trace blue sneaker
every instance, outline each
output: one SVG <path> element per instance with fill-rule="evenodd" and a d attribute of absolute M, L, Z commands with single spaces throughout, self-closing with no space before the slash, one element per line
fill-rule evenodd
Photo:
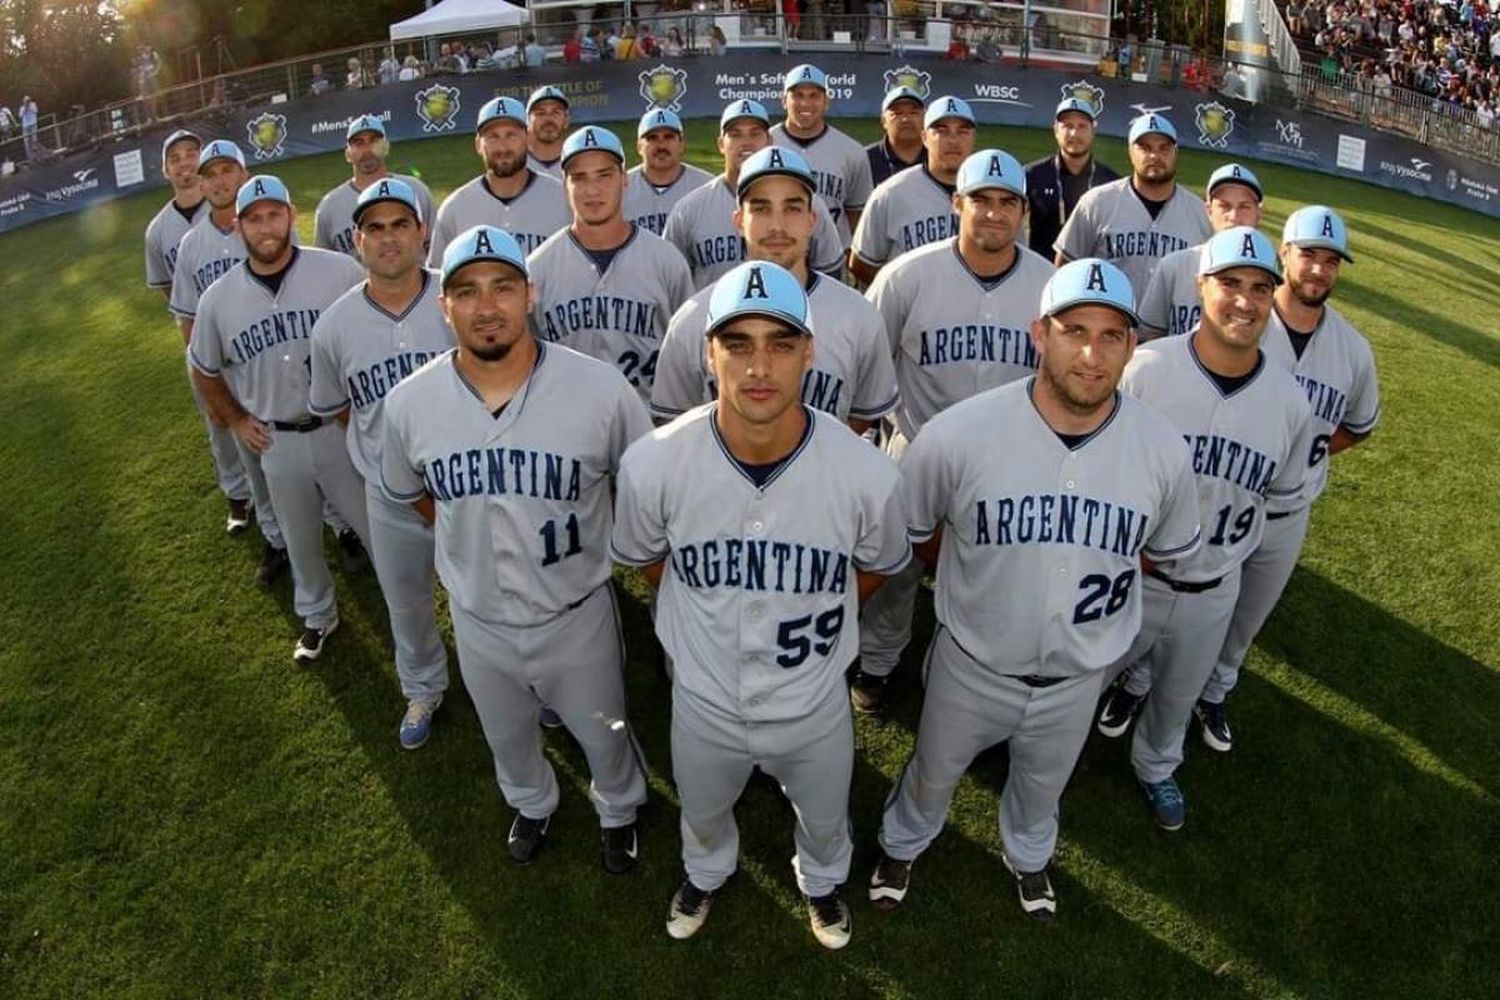
<path fill-rule="evenodd" d="M 1185 800 L 1179 787 L 1174 778 L 1170 777 L 1162 781 L 1154 783 L 1141 783 L 1142 789 L 1159 825 L 1166 831 L 1175 831 L 1181 829 L 1185 822 Z"/>
<path fill-rule="evenodd" d="M 409 701 L 407 710 L 402 721 L 399 733 L 400 743 L 403 749 L 414 750 L 423 746 L 430 738 L 433 714 L 441 703 L 441 697 L 431 701 L 416 699 Z"/>

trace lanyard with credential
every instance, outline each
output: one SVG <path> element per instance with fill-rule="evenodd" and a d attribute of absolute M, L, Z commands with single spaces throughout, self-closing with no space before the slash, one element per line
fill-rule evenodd
<path fill-rule="evenodd" d="M 1066 197 L 1064 183 L 1065 169 L 1059 153 L 1054 155 L 1054 164 L 1058 182 L 1059 226 L 1060 231 L 1066 224 L 1067 212 Z M 1090 154 L 1088 179 L 1085 191 L 1091 189 L 1094 185 L 1096 163 Z"/>

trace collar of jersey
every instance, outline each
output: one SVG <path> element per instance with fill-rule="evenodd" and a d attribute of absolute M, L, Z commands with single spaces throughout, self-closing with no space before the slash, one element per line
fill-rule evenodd
<path fill-rule="evenodd" d="M 1245 380 L 1232 392 L 1224 394 L 1214 373 L 1204 365 L 1196 350 L 1193 338 L 1198 329 L 1195 325 L 1193 330 L 1183 335 L 1187 340 L 1186 350 L 1201 374 L 1219 394 L 1222 398 L 1227 400 L 1254 383 L 1264 369 L 1265 357 L 1264 351 L 1257 347 L 1256 365 Z"/>
<path fill-rule="evenodd" d="M 571 225 L 565 230 L 569 239 L 580 253 L 592 260 L 595 253 L 608 253 L 616 255 L 622 252 L 635 241 L 640 228 L 633 222 L 629 222 L 630 231 L 625 241 L 615 247 L 597 251 L 593 251 L 583 246 L 578 240 Z M 613 264 L 613 259 L 611 259 L 610 268 Z"/>
<path fill-rule="evenodd" d="M 807 148 L 821 139 L 829 132 L 830 128 L 825 121 L 821 130 L 815 135 L 805 139 L 792 133 L 789 127 L 783 122 L 782 134 L 787 138 L 803 148 Z"/>
<path fill-rule="evenodd" d="M 376 312 L 394 322 L 401 322 L 416 308 L 421 301 L 427 297 L 434 273 L 425 267 L 421 269 L 422 275 L 422 284 L 418 293 L 399 315 L 391 313 L 373 299 L 369 292 L 369 285 L 368 280 L 361 285 L 362 294 L 367 302 Z"/>
<path fill-rule="evenodd" d="M 484 191 L 494 199 L 506 205 L 524 196 L 539 175 L 528 167 L 526 168 L 527 178 L 521 190 L 515 195 L 508 198 L 495 194 L 487 182 L 487 173 L 478 177 L 478 182 Z"/>
<path fill-rule="evenodd" d="M 711 403 L 708 419 L 713 439 L 726 459 L 740 476 L 755 489 L 762 492 L 768 489 L 800 455 L 806 448 L 813 434 L 816 416 L 806 404 L 799 402 L 806 418 L 806 425 L 802 436 L 795 448 L 779 462 L 776 469 L 758 486 L 744 469 L 742 462 L 733 455 L 719 433 L 716 417 L 719 401 Z"/>
<path fill-rule="evenodd" d="M 1004 271 L 992 278 L 985 278 L 977 274 L 963 257 L 959 249 L 959 236 L 949 237 L 953 254 L 965 272 L 987 293 L 994 291 L 1010 277 L 1018 267 L 1021 261 L 1021 246 L 1018 242 L 1013 244 L 1016 252 L 1012 262 Z"/>
<path fill-rule="evenodd" d="M 679 171 L 676 177 L 665 185 L 658 185 L 649 179 L 644 170 L 644 166 L 640 166 L 638 177 L 643 183 L 652 188 L 655 193 L 659 195 L 668 191 L 684 179 L 688 174 L 687 164 L 683 161 L 679 166 Z"/>
<path fill-rule="evenodd" d="M 515 395 L 502 407 L 499 416 L 492 412 L 483 396 L 463 374 L 457 364 L 458 352 L 456 348 L 451 352 L 452 371 L 460 383 L 475 399 L 481 407 L 495 419 L 507 413 L 518 415 L 523 408 L 536 375 L 542 365 L 546 352 L 546 342 L 536 339 L 537 355 L 531 372 Z"/>
<path fill-rule="evenodd" d="M 1081 450 L 1098 437 L 1113 423 L 1122 408 L 1123 400 L 1118 388 L 1113 392 L 1114 407 L 1104 421 L 1069 450 L 1077 452 Z M 1059 432 L 1050 425 L 1036 407 L 1033 394 L 1037 376 L 1033 375 L 1026 380 L 1026 394 L 1034 414 L 1039 423 L 1062 444 Z"/>
<path fill-rule="evenodd" d="M 951 186 L 944 183 L 937 179 L 931 172 L 928 162 L 924 158 L 920 164 L 914 166 L 920 166 L 921 171 L 931 183 L 940 189 L 951 198 L 952 195 L 956 193 L 956 185 Z"/>

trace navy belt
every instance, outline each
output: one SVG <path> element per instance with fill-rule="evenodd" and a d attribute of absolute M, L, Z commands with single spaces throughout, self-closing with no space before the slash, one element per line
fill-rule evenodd
<path fill-rule="evenodd" d="M 1005 675 L 1032 688 L 1048 688 L 1069 679 L 1068 677 L 1048 676 L 1032 674 L 1033 675 Z"/>
<path fill-rule="evenodd" d="M 1268 512 L 1266 515 L 1266 520 L 1270 521 L 1283 519 L 1291 516 L 1297 512 L 1290 511 L 1286 512 Z"/>
<path fill-rule="evenodd" d="M 1223 577 L 1199 583 L 1193 583 L 1175 580 L 1170 578 L 1155 569 L 1147 571 L 1147 575 L 1164 583 L 1174 592 L 1192 594 L 1202 593 L 1216 588 L 1222 583 Z"/>
<path fill-rule="evenodd" d="M 323 418 L 316 416 L 308 416 L 292 422 L 271 420 L 270 425 L 276 430 L 286 432 L 306 433 L 320 428 L 324 423 Z"/>

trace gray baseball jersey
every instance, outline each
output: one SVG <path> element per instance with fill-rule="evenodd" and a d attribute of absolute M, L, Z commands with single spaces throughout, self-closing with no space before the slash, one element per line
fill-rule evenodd
<path fill-rule="evenodd" d="M 1203 201 L 1180 184 L 1153 218 L 1128 176 L 1086 191 L 1053 246 L 1070 260 L 1096 256 L 1113 262 L 1127 275 L 1138 298 L 1143 294 L 1159 261 L 1169 253 L 1203 243 L 1213 235 Z"/>
<path fill-rule="evenodd" d="M 1138 312 L 1144 325 L 1162 331 L 1169 336 L 1178 336 L 1193 330 L 1198 324 L 1201 315 L 1202 305 L 1197 283 L 1201 252 L 1201 246 L 1195 245 L 1170 253 L 1159 262 L 1139 299 Z"/>
<path fill-rule="evenodd" d="M 1305 486 L 1296 501 L 1286 504 L 1272 502 L 1272 511 L 1294 510 L 1312 504 L 1326 488 L 1328 445 L 1333 433 L 1341 427 L 1361 436 L 1372 431 L 1380 419 L 1381 405 L 1373 352 L 1367 340 L 1334 308 L 1325 304 L 1322 317 L 1299 360 L 1281 318 L 1274 311 L 1262 339 L 1262 348 L 1270 361 L 1291 372 L 1304 393 L 1312 413 L 1313 439 L 1306 458 L 1308 470 Z"/>
<path fill-rule="evenodd" d="M 1201 532 L 1190 454 L 1179 431 L 1139 401 L 1117 393 L 1114 412 L 1087 438 L 1070 449 L 1043 420 L 1031 400 L 1034 377 L 971 396 L 933 417 L 909 446 L 901 463 L 912 540 L 922 542 L 942 530 L 935 599 L 936 616 L 963 650 L 998 673 L 1068 676 L 1106 668 L 1125 654 L 1141 625 L 1140 557 L 1143 553 L 1166 570 L 1198 549 Z"/>
<path fill-rule="evenodd" d="M 880 271 L 866 294 L 881 316 L 890 352 L 894 355 L 899 397 L 894 419 L 903 436 L 910 441 L 935 414 L 963 399 L 1034 373 L 1038 359 L 1028 330 L 1040 311 L 1041 290 L 1055 269 L 1050 263 L 1017 242 L 1015 263 L 1003 276 L 992 282 L 979 279 L 960 256 L 956 237 L 929 244 L 902 256 Z"/>
<path fill-rule="evenodd" d="M 625 244 L 615 251 L 602 273 L 594 257 L 579 244 L 570 226 L 552 236 L 527 259 L 528 269 L 535 294 L 533 325 L 538 335 L 616 366 L 645 399 L 649 398 L 661 344 L 671 315 L 693 292 L 687 263 L 671 243 L 636 226 Z"/>
<path fill-rule="evenodd" d="M 209 213 L 210 207 L 206 200 L 200 202 L 186 218 L 170 199 L 150 222 L 145 233 L 145 265 L 146 283 L 148 287 L 170 289 L 181 242 L 187 233 Z"/>
<path fill-rule="evenodd" d="M 1257 548 L 1265 527 L 1264 512 L 1269 498 L 1284 502 L 1299 495 L 1306 473 L 1304 459 L 1311 442 L 1306 402 L 1295 382 L 1278 366 L 1263 359 L 1255 376 L 1227 396 L 1200 362 L 1190 335 L 1142 344 L 1127 365 L 1120 388 L 1145 403 L 1176 427 L 1188 444 L 1197 485 L 1198 506 L 1203 520 L 1203 543 L 1196 553 L 1177 562 L 1170 574 L 1175 580 L 1198 583 L 1219 579 L 1239 566 Z"/>
<path fill-rule="evenodd" d="M 733 215 L 738 206 L 735 194 L 722 173 L 682 198 L 669 214 L 663 235 L 680 250 L 689 263 L 695 289 L 707 288 L 745 258 L 744 241 L 733 225 Z M 809 259 L 814 269 L 834 275 L 842 275 L 844 257 L 842 242 L 822 200 L 813 199 L 818 222 L 809 247 Z"/>
<path fill-rule="evenodd" d="M 197 312 L 200 298 L 209 286 L 244 260 L 247 254 L 238 225 L 226 230 L 220 229 L 207 214 L 184 236 L 178 245 L 168 309 L 181 318 L 192 319 Z"/>
<path fill-rule="evenodd" d="M 328 418 L 349 407 L 351 414 L 347 439 L 352 463 L 368 483 L 380 482 L 380 455 L 384 440 L 383 406 L 386 395 L 405 377 L 454 346 L 454 334 L 444 318 L 438 301 L 441 289 L 439 274 L 424 270 L 422 292 L 400 316 L 388 312 L 368 295 L 368 285 L 362 282 L 325 309 L 312 330 L 309 412 Z"/>
<path fill-rule="evenodd" d="M 529 151 L 527 157 L 527 165 L 529 169 L 536 173 L 552 177 L 560 182 L 564 179 L 560 156 L 556 159 L 549 161 L 545 161 L 538 158 Z"/>
<path fill-rule="evenodd" d="M 381 457 L 383 487 L 390 498 L 407 503 L 429 494 L 436 505 L 437 570 L 451 601 L 474 618 L 501 626 L 543 625 L 578 604 L 606 582 L 610 574 L 611 484 L 627 445 L 652 427 L 644 403 L 615 368 L 558 345 L 539 343 L 537 364 L 524 385 L 497 416 L 458 372 L 455 352 L 444 353 L 399 384 L 386 398 L 386 438 Z"/>
<path fill-rule="evenodd" d="M 678 178 L 666 186 L 657 186 L 646 177 L 640 165 L 628 171 L 628 182 L 623 201 L 623 213 L 626 219 L 657 235 L 664 235 L 666 221 L 672 210 L 685 196 L 713 179 L 713 174 L 687 163 L 683 163 Z"/>
<path fill-rule="evenodd" d="M 812 169 L 819 196 L 823 199 L 838 230 L 844 248 L 850 245 L 851 235 L 846 210 L 862 211 L 871 196 L 873 186 L 869 158 L 864 147 L 841 130 L 828 125 L 816 138 L 804 140 L 791 135 L 782 123 L 771 128 L 770 133 L 774 145 L 794 149 L 802 155 Z"/>
<path fill-rule="evenodd" d="M 801 397 L 806 405 L 846 421 L 851 418 L 873 422 L 896 405 L 896 376 L 881 334 L 881 319 L 869 302 L 842 282 L 814 274 L 809 289 L 809 324 L 813 332 L 814 351 L 811 369 L 804 375 Z M 717 397 L 717 387 L 706 366 L 705 334 L 711 286 L 691 297 L 672 318 L 662 345 L 650 400 L 653 418 L 668 420 Z"/>
<path fill-rule="evenodd" d="M 500 227 L 516 238 L 524 252 L 530 253 L 556 232 L 571 224 L 572 218 L 561 183 L 552 177 L 531 172 L 523 191 L 513 198 L 503 199 L 493 194 L 482 175 L 454 190 L 442 203 L 431 229 L 428 266 L 441 267 L 442 256 L 448 245 L 458 234 L 475 225 L 488 224 Z"/>
<path fill-rule="evenodd" d="M 953 188 L 938 181 L 924 165 L 898 172 L 874 189 L 853 235 L 852 248 L 855 255 L 872 266 L 883 266 L 901 254 L 927 244 L 955 236 L 958 231 L 958 219 L 952 207 Z"/>
<path fill-rule="evenodd" d="M 252 415 L 262 420 L 295 421 L 309 414 L 311 332 L 323 310 L 364 278 L 363 270 L 348 256 L 313 248 L 300 248 L 284 273 L 278 291 L 274 293 L 244 266 L 233 269 L 202 294 L 188 351 L 192 364 L 206 375 L 224 378 L 235 398 Z"/>
<path fill-rule="evenodd" d="M 353 215 L 360 192 L 351 181 L 345 181 L 331 190 L 320 200 L 315 213 L 314 230 L 314 246 L 356 256 Z M 431 227 L 435 219 L 434 204 L 430 191 L 423 181 L 413 176 L 392 174 L 390 178 L 402 181 L 410 185 L 416 194 L 422 220 Z"/>
<path fill-rule="evenodd" d="M 798 447 L 760 487 L 742 469 L 718 434 L 715 403 L 695 410 L 637 442 L 622 461 L 612 551 L 617 561 L 639 567 L 667 559 L 656 610 L 655 628 L 674 665 L 674 698 L 690 698 L 698 707 L 763 723 L 799 719 L 828 701 L 857 652 L 857 570 L 890 575 L 911 558 L 895 465 L 829 415 L 808 409 L 808 428 Z"/>

